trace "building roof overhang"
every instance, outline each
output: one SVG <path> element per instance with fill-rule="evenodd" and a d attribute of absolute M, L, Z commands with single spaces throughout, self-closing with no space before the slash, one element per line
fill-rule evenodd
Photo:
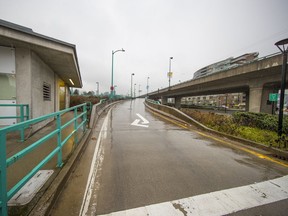
<path fill-rule="evenodd" d="M 69 87 L 73 87 L 82 88 L 82 81 L 78 62 L 76 50 L 76 46 L 59 40 L 36 33 L 31 29 L 21 26 L 2 20 L 0 20 L 0 46 L 5 46 L 17 48 L 26 48 L 30 49 L 36 53 Z M 74 84 L 71 83 L 70 78 Z"/>

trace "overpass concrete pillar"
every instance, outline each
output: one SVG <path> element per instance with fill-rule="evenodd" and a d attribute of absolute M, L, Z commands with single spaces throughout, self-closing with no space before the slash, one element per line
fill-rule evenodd
<path fill-rule="evenodd" d="M 181 107 L 181 101 L 182 97 L 175 97 L 175 108 L 180 109 Z"/>
<path fill-rule="evenodd" d="M 272 103 L 272 102 L 269 101 L 269 94 L 274 93 L 278 93 L 279 87 L 280 86 L 274 85 L 264 85 L 262 93 L 262 96 L 261 109 L 260 111 L 265 113 L 274 114 L 276 114 L 275 113 L 277 102 Z"/>
<path fill-rule="evenodd" d="M 168 98 L 163 96 L 161 98 L 161 102 L 163 105 L 167 105 L 168 103 Z"/>
<path fill-rule="evenodd" d="M 249 92 L 249 112 L 254 112 L 259 113 L 261 110 L 261 105 L 262 95 L 263 87 L 258 87 L 260 86 L 255 87 L 251 87 L 250 85 Z"/>

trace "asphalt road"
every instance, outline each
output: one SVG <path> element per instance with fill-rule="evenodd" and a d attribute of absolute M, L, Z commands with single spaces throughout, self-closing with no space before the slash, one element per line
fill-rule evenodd
<path fill-rule="evenodd" d="M 146 110 L 141 99 L 127 101 L 117 105 L 107 114 L 107 118 L 101 120 L 94 130 L 92 138 L 78 165 L 71 176 L 50 215 L 77 215 L 81 214 L 94 215 L 99 215 L 171 201 L 227 189 L 248 185 L 281 177 L 288 174 L 288 168 L 260 157 L 252 153 L 248 153 L 235 147 L 231 141 L 226 140 L 222 142 L 209 136 L 203 136 L 195 131 L 189 131 L 158 117 Z M 284 212 L 288 202 L 284 200 L 280 204 L 279 212 Z M 93 157 L 96 148 L 98 155 Z M 271 206 L 275 207 L 275 202 Z"/>

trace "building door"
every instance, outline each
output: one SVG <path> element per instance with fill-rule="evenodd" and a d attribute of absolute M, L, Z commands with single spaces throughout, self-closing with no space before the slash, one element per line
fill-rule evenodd
<path fill-rule="evenodd" d="M 0 116 L 4 117 L 7 116 L 14 116 L 16 117 L 16 107 L 14 106 L 2 106 L 5 104 L 12 104 L 10 105 L 16 104 L 16 87 L 15 64 L 15 51 L 13 48 L 7 47 L 1 47 L 0 45 Z M 15 124 L 17 123 L 17 119 L 15 118 L 1 119 L 0 117 L 0 126 L 5 126 Z"/>
<path fill-rule="evenodd" d="M 59 89 L 59 104 L 60 102 L 59 106 L 60 110 L 62 110 L 66 108 L 66 88 L 64 82 L 62 82 L 64 83 L 60 82 Z"/>

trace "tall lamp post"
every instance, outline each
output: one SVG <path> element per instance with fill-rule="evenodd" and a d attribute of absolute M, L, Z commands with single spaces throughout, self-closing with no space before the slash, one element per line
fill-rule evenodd
<path fill-rule="evenodd" d="M 96 82 L 97 86 L 97 88 L 96 93 L 98 97 L 99 95 L 99 82 Z"/>
<path fill-rule="evenodd" d="M 117 85 L 114 85 L 113 94 L 115 98 L 116 93 L 116 89 Z"/>
<path fill-rule="evenodd" d="M 134 98 L 136 98 L 136 82 L 134 85 Z"/>
<path fill-rule="evenodd" d="M 141 85 L 139 83 L 139 89 L 138 94 L 139 92 L 139 96 L 140 98 L 141 88 L 140 90 Z"/>
<path fill-rule="evenodd" d="M 131 99 L 133 99 L 133 76 L 136 74 L 132 73 L 131 76 Z"/>
<path fill-rule="evenodd" d="M 120 52 L 125 52 L 125 51 L 123 48 L 120 50 L 113 51 L 112 49 L 112 71 L 111 80 L 110 95 L 110 99 L 113 99 L 114 97 L 114 79 L 113 74 L 114 76 L 113 72 L 114 66 L 114 54 L 117 52 L 122 51 Z"/>
<path fill-rule="evenodd" d="M 171 61 L 173 58 L 174 57 L 170 57 L 169 60 L 169 69 L 168 74 L 169 82 L 169 86 L 168 90 L 170 90 L 170 84 L 172 76 L 171 65 Z"/>
<path fill-rule="evenodd" d="M 278 120 L 278 134 L 279 138 L 282 134 L 283 130 L 283 117 L 284 101 L 285 91 L 286 79 L 287 61 L 288 43 L 288 38 L 286 39 L 284 39 L 275 43 L 275 45 L 279 48 L 283 55 L 282 71 L 281 80 L 280 101 L 279 113 Z"/>
<path fill-rule="evenodd" d="M 146 85 L 147 93 L 147 97 L 148 99 L 149 86 L 149 78 L 151 77 L 147 77 L 147 87 Z"/>

